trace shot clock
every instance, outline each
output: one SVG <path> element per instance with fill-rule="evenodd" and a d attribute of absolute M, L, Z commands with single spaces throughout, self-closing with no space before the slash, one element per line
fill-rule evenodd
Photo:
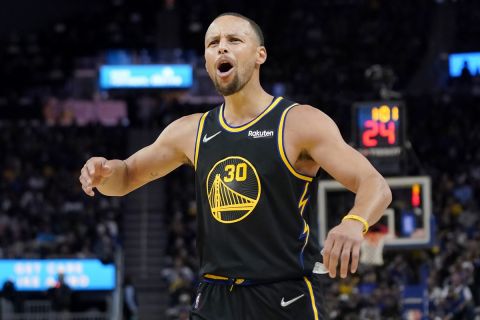
<path fill-rule="evenodd" d="M 398 173 L 401 169 L 401 158 L 404 144 L 405 134 L 405 125 L 404 106 L 402 101 L 375 101 L 373 102 L 359 102 L 354 104 L 353 109 L 353 140 L 356 148 L 371 161 L 378 170 L 384 173 Z"/>

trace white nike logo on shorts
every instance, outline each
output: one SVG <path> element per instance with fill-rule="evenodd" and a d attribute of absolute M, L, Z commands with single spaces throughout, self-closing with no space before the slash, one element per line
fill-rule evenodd
<path fill-rule="evenodd" d="M 203 138 L 203 142 L 206 143 L 212 139 L 216 136 L 222 132 L 220 131 L 216 133 L 209 137 L 208 138 L 206 133 Z"/>
<path fill-rule="evenodd" d="M 284 301 L 284 297 L 282 297 L 281 304 L 280 302 L 281 307 L 285 307 L 295 302 L 305 296 L 304 295 L 304 294 L 301 295 L 287 301 Z"/>

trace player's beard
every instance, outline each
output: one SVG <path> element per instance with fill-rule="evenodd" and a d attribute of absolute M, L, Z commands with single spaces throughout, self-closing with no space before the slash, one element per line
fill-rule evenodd
<path fill-rule="evenodd" d="M 234 73 L 233 78 L 230 82 L 226 84 L 222 84 L 221 80 L 216 77 L 215 76 L 213 81 L 217 92 L 223 96 L 229 96 L 234 94 L 243 89 L 247 83 L 248 83 L 252 76 L 254 71 L 254 65 L 251 70 L 247 69 L 248 71 L 244 70 L 244 73 L 240 77 L 238 70 Z"/>
<path fill-rule="evenodd" d="M 239 91 L 245 86 L 246 82 L 241 83 L 238 73 L 235 73 L 232 80 L 228 83 L 226 84 L 222 84 L 215 76 L 214 80 L 214 84 L 217 91 L 217 92 L 223 96 L 229 96 Z"/>

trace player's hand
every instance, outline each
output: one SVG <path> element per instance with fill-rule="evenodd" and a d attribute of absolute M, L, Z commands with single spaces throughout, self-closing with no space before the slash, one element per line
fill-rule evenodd
<path fill-rule="evenodd" d="M 358 266 L 360 254 L 360 249 L 363 238 L 363 225 L 357 221 L 353 220 L 346 220 L 330 230 L 324 243 L 324 247 L 322 252 L 323 258 L 323 263 L 329 272 L 330 277 L 333 278 L 337 276 L 337 268 L 340 261 L 340 276 L 343 278 L 347 277 L 349 264 L 350 264 L 350 272 L 355 273 Z"/>
<path fill-rule="evenodd" d="M 93 188 L 97 187 L 103 182 L 105 178 L 109 177 L 113 171 L 111 167 L 107 164 L 108 160 L 102 157 L 91 157 L 85 164 L 81 170 L 81 174 L 79 178 L 80 183 L 82 184 L 82 188 L 85 193 L 90 196 L 94 196 L 95 194 Z"/>

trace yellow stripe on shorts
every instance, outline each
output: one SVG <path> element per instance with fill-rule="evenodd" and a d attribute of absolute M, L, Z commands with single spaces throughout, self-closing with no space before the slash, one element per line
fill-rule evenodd
<path fill-rule="evenodd" d="M 314 312 L 314 319 L 316 320 L 320 319 L 318 317 L 318 312 L 316 307 L 315 298 L 313 292 L 312 286 L 310 281 L 306 278 L 308 277 L 304 277 L 304 279 L 307 285 L 309 292 L 311 300 L 313 312 Z"/>

